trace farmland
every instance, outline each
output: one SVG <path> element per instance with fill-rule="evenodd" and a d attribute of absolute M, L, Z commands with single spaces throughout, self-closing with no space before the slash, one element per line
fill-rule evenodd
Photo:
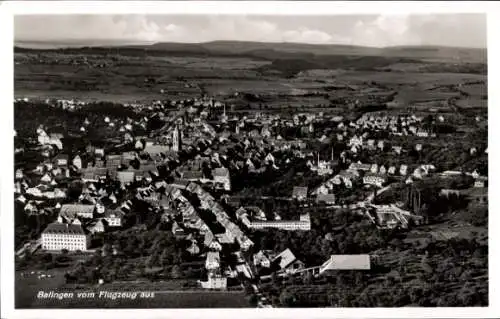
<path fill-rule="evenodd" d="M 208 292 L 200 290 L 191 290 L 183 288 L 183 280 L 163 282 L 112 283 L 100 286 L 90 285 L 77 285 L 65 284 L 64 271 L 49 271 L 54 277 L 47 279 L 40 279 L 36 276 L 22 277 L 19 271 L 16 275 L 16 307 L 21 308 L 137 308 L 188 308 L 192 307 L 213 308 L 229 308 L 248 307 L 248 302 L 243 291 L 222 291 Z M 115 292 L 113 291 L 139 292 L 138 296 L 134 299 L 119 299 L 99 298 L 100 291 Z M 37 294 L 41 291 L 48 292 L 74 292 L 73 297 L 61 300 L 54 298 L 38 298 Z M 77 294 L 82 292 L 93 292 L 97 295 L 93 298 L 83 298 Z M 144 292 L 147 296 L 154 294 L 154 297 L 141 297 L 140 292 Z"/>
<path fill-rule="evenodd" d="M 229 101 L 237 108 L 258 108 L 261 104 L 273 109 L 293 107 L 330 107 L 335 99 L 358 99 L 361 94 L 387 94 L 397 93 L 395 100 L 400 107 L 415 103 L 429 102 L 442 104 L 451 97 L 458 97 L 458 106 L 485 107 L 486 101 L 482 102 L 486 80 L 485 63 L 481 51 L 454 52 L 464 61 L 442 61 L 444 49 L 428 48 L 424 51 L 405 47 L 388 50 L 384 53 L 369 48 L 341 47 L 330 47 L 284 44 L 269 50 L 266 44 L 213 42 L 205 45 L 186 45 L 156 44 L 149 47 L 95 48 L 48 50 L 29 50 L 16 48 L 15 53 L 15 95 L 21 97 L 62 97 L 86 100 L 106 100 L 122 102 L 186 98 L 207 94 Z M 435 90 L 431 88 L 462 84 L 462 93 L 457 90 Z M 467 98 L 466 102 L 459 100 Z"/>

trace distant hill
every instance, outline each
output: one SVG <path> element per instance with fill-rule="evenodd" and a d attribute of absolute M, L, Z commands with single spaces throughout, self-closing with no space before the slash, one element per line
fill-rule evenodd
<path fill-rule="evenodd" d="M 66 42 L 68 48 L 79 48 L 83 46 L 94 49 L 99 48 L 103 49 L 110 48 L 127 51 L 132 50 L 138 50 L 154 54 L 167 53 L 194 55 L 239 56 L 247 56 L 272 60 L 287 58 L 300 58 L 316 56 L 365 56 L 390 57 L 451 62 L 486 63 L 486 49 L 436 46 L 396 46 L 383 48 L 347 45 L 329 45 L 297 43 L 278 43 L 235 41 L 217 41 L 202 43 L 175 43 L 169 42 L 165 43 L 143 44 L 132 45 L 124 43 L 121 45 L 115 41 L 109 41 L 106 45 L 104 41 L 95 42 L 87 41 L 79 44 Z M 48 45 L 42 46 L 40 40 L 30 47 L 29 42 L 18 43 L 17 50 L 34 49 L 48 49 Z M 57 50 L 64 46 L 61 42 L 52 47 Z"/>
<path fill-rule="evenodd" d="M 152 45 L 142 46 L 142 48 L 167 51 L 175 51 L 181 49 L 188 51 L 207 52 L 229 54 L 246 54 L 261 55 L 265 56 L 272 52 L 276 54 L 283 53 L 297 54 L 296 53 L 319 55 L 371 56 L 398 57 L 403 58 L 447 60 L 461 60 L 464 62 L 486 62 L 486 49 L 474 48 L 466 48 L 435 46 L 398 46 L 381 48 L 361 46 L 345 45 L 322 45 L 298 43 L 278 43 L 256 42 L 234 41 L 215 41 L 206 43 L 194 44 L 164 43 L 156 43 Z"/>

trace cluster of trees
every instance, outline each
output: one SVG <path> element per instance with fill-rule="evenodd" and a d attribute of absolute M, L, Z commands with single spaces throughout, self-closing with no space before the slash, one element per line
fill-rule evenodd
<path fill-rule="evenodd" d="M 106 233 L 102 235 L 104 244 L 102 250 L 98 249 L 92 258 L 76 267 L 68 276 L 67 281 L 76 280 L 81 283 L 96 282 L 99 278 L 106 281 L 123 280 L 128 280 L 140 278 L 158 279 L 181 278 L 194 278 L 199 279 L 203 274 L 203 260 L 192 256 L 186 251 L 191 242 L 178 239 L 169 231 L 163 230 L 144 230 L 130 229 L 125 231 Z"/>
<path fill-rule="evenodd" d="M 119 104 L 108 102 L 98 102 L 89 104 L 84 107 L 74 111 L 66 110 L 59 107 L 53 107 L 43 102 L 16 102 L 14 106 L 14 127 L 19 137 L 35 137 L 36 133 L 36 128 L 42 125 L 49 128 L 51 132 L 57 131 L 66 135 L 71 132 L 76 134 L 80 134 L 80 129 L 86 118 L 92 124 L 88 126 L 86 137 L 92 139 L 101 139 L 121 135 L 118 131 L 119 125 L 111 128 L 104 121 L 104 117 L 108 116 L 111 118 L 123 121 L 128 118 L 135 119 L 143 117 L 131 109 Z"/>
<path fill-rule="evenodd" d="M 371 270 L 366 272 L 354 271 L 337 271 L 315 278 L 309 275 L 288 278 L 283 280 L 275 277 L 270 283 L 262 285 L 262 289 L 275 305 L 286 307 L 358 307 L 449 306 L 486 306 L 488 302 L 487 260 L 488 250 L 487 244 L 481 243 L 474 239 L 452 239 L 447 241 L 431 242 L 425 245 L 406 246 L 404 251 L 396 250 L 397 246 L 387 245 L 389 250 L 384 252 L 397 261 L 390 266 L 379 265 L 374 262 Z"/>
<path fill-rule="evenodd" d="M 334 213 L 330 210 L 319 210 L 311 212 L 311 230 L 306 232 L 298 231 L 293 232 L 280 230 L 261 230 L 254 233 L 255 243 L 254 249 L 257 251 L 260 249 L 280 252 L 288 248 L 295 254 L 297 258 L 310 266 L 316 266 L 324 262 L 333 254 L 353 254 L 366 253 L 381 248 L 385 242 L 397 235 L 389 231 L 379 230 L 362 216 L 354 214 L 346 210 L 342 210 Z"/>

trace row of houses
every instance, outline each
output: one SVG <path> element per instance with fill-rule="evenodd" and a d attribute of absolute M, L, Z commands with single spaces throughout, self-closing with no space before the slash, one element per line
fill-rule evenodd
<path fill-rule="evenodd" d="M 273 220 L 265 220 L 265 213 L 264 216 L 264 220 L 262 220 L 263 211 L 260 215 L 260 219 L 254 219 L 255 214 L 252 213 L 253 210 L 251 208 L 247 208 L 240 207 L 236 212 L 237 219 L 250 229 L 260 229 L 273 228 L 292 231 L 297 230 L 302 230 L 307 231 L 311 229 L 311 224 L 310 215 L 307 213 L 301 214 L 298 220 L 283 220 L 279 219 Z"/>

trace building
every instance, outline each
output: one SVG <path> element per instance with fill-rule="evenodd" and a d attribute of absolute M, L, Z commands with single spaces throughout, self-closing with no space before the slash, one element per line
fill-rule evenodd
<path fill-rule="evenodd" d="M 88 218 L 93 218 L 93 216 L 95 209 L 95 205 L 72 204 L 64 204 L 66 205 L 62 205 L 61 210 L 60 208 L 59 216 L 71 219 L 73 219 L 77 217 Z"/>
<path fill-rule="evenodd" d="M 172 151 L 177 152 L 179 152 L 180 151 L 182 147 L 181 134 L 178 127 L 176 126 L 173 131 L 172 134 Z"/>
<path fill-rule="evenodd" d="M 209 276 L 207 281 L 206 282 L 202 282 L 200 281 L 202 288 L 207 289 L 226 289 L 227 287 L 227 278 L 218 276 Z"/>
<path fill-rule="evenodd" d="M 104 223 L 102 219 L 98 219 L 97 221 L 93 221 L 87 228 L 88 229 L 90 233 L 94 234 L 95 233 L 101 233 L 105 231 L 105 227 Z"/>
<path fill-rule="evenodd" d="M 231 189 L 230 174 L 228 169 L 224 167 L 220 167 L 222 168 L 217 168 L 212 171 L 212 173 L 216 187 L 218 186 L 226 191 L 230 191 Z"/>
<path fill-rule="evenodd" d="M 128 183 L 133 183 L 135 180 L 135 172 L 131 171 L 120 171 L 116 173 L 116 177 L 119 182 L 123 185 L 130 184 Z"/>
<path fill-rule="evenodd" d="M 293 272 L 300 269 L 304 268 L 304 264 L 296 258 L 294 254 L 292 253 L 290 249 L 287 248 L 282 252 L 275 257 L 272 261 L 272 264 L 274 264 L 278 266 L 281 270 L 285 270 L 287 272 Z"/>
<path fill-rule="evenodd" d="M 73 159 L 72 163 L 78 170 L 82 169 L 82 161 L 79 155 L 76 155 Z"/>
<path fill-rule="evenodd" d="M 316 201 L 319 203 L 324 203 L 330 205 L 334 205 L 335 203 L 335 195 L 333 194 L 318 194 Z"/>
<path fill-rule="evenodd" d="M 308 188 L 306 187 L 294 187 L 292 193 L 292 198 L 301 201 L 307 199 L 307 194 Z"/>
<path fill-rule="evenodd" d="M 86 251 L 89 243 L 89 237 L 85 233 L 80 224 L 72 224 L 62 223 L 62 219 L 60 216 L 57 222 L 49 224 L 46 229 L 42 233 L 41 237 L 42 245 L 42 249 L 49 250 L 59 250 L 66 249 L 69 251 L 75 251 L 77 250 Z"/>
<path fill-rule="evenodd" d="M 408 166 L 404 164 L 400 166 L 400 170 L 399 171 L 400 175 L 405 176 L 407 175 L 408 167 Z"/>
<path fill-rule="evenodd" d="M 54 158 L 54 164 L 60 167 L 67 167 L 68 165 L 68 159 L 69 159 L 68 155 L 64 154 L 60 154 Z"/>
<path fill-rule="evenodd" d="M 120 210 L 107 210 L 104 214 L 104 219 L 110 227 L 121 227 L 122 225 L 122 220 L 124 213 Z"/>
<path fill-rule="evenodd" d="M 342 270 L 370 270 L 371 268 L 370 260 L 370 256 L 365 254 L 361 254 L 359 255 L 331 255 L 330 259 L 328 259 L 325 263 L 320 266 L 320 274 L 321 274 L 327 271 Z"/>
<path fill-rule="evenodd" d="M 311 230 L 311 223 L 309 214 L 302 214 L 299 220 L 289 220 L 257 221 L 251 221 L 249 225 L 246 225 L 250 228 L 253 229 L 276 228 L 286 230 Z"/>
<path fill-rule="evenodd" d="M 219 268 L 220 266 L 220 257 L 219 252 L 217 252 L 211 251 L 207 253 L 207 256 L 205 266 L 207 270 L 215 270 Z"/>
<path fill-rule="evenodd" d="M 268 268 L 271 266 L 271 262 L 269 258 L 263 251 L 260 251 L 253 255 L 253 260 L 254 266 L 259 266 Z"/>
<path fill-rule="evenodd" d="M 386 178 L 382 175 L 376 174 L 366 174 L 363 179 L 363 183 L 369 185 L 374 185 L 378 187 L 382 187 L 382 185 L 386 182 Z"/>

